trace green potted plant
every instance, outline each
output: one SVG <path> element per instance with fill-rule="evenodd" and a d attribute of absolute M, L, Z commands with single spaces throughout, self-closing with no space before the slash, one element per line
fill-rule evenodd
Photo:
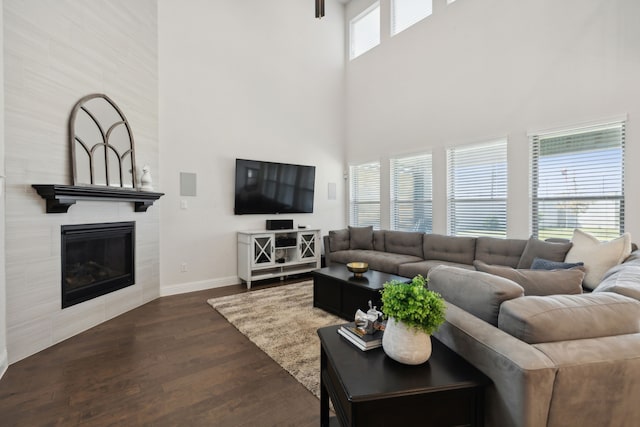
<path fill-rule="evenodd" d="M 426 362 L 431 354 L 431 343 L 430 336 L 445 320 L 445 306 L 444 301 L 440 294 L 426 288 L 427 279 L 418 274 L 410 283 L 405 283 L 395 280 L 385 283 L 381 291 L 382 311 L 387 321 L 382 343 L 385 353 L 393 359 L 399 362 L 412 365 L 416 365 Z"/>

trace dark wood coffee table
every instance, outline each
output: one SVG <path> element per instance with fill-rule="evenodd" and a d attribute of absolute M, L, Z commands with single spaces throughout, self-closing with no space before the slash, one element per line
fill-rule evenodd
<path fill-rule="evenodd" d="M 392 280 L 399 280 L 405 282 L 411 282 L 410 278 L 394 275 L 373 270 L 369 270 L 360 278 L 354 277 L 354 274 L 347 270 L 346 265 L 336 264 L 312 272 L 313 278 L 313 306 L 335 314 L 347 320 L 353 321 L 356 310 L 360 309 L 366 312 L 368 308 L 368 301 L 371 300 L 373 305 L 381 309 L 380 291 L 386 282 Z"/>
<path fill-rule="evenodd" d="M 318 329 L 321 342 L 321 426 L 325 427 L 337 418 L 341 426 L 404 426 L 483 426 L 484 387 L 491 381 L 479 371 L 432 336 L 432 355 L 426 363 L 415 366 L 403 365 L 386 356 L 382 347 L 364 352 L 359 350 L 337 333 L 338 325 Z M 333 403 L 336 418 L 329 419 L 329 397 Z"/>

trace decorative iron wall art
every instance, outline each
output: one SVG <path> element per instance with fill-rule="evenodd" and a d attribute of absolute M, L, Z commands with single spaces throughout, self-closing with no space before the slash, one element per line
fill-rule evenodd
<path fill-rule="evenodd" d="M 103 94 L 90 94 L 80 99 L 72 109 L 69 122 L 69 133 L 73 181 L 74 185 L 79 186 L 83 185 L 128 188 L 136 188 L 135 146 L 132 132 L 128 121 L 113 100 Z"/>

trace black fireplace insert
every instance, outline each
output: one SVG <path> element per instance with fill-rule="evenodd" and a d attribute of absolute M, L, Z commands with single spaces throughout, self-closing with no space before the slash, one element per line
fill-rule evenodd
<path fill-rule="evenodd" d="M 85 224 L 79 225 L 65 225 L 61 226 L 62 296 L 62 309 L 135 284 L 135 222 L 119 222 L 115 223 Z"/>

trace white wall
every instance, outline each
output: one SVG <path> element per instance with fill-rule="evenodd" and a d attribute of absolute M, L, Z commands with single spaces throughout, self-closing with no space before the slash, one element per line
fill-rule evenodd
<path fill-rule="evenodd" d="M 5 179 L 4 158 L 4 85 L 0 83 L 0 243 L 0 277 L 0 376 L 1 378 L 8 366 L 7 340 L 6 337 L 6 290 L 5 267 L 5 247 L 4 243 L 5 231 L 5 194 L 4 183 Z M 3 0 L 0 0 L 0 46 L 4 46 L 3 4 Z M 0 54 L 0 82 L 4 82 L 4 57 Z"/>
<path fill-rule="evenodd" d="M 529 149 L 528 132 L 569 127 L 627 115 L 626 178 L 626 229 L 634 236 L 640 236 L 640 193 L 633 190 L 640 177 L 640 170 L 634 166 L 640 159 L 640 80 L 640 27 L 635 23 L 640 13 L 640 1 L 616 1 L 546 0 L 519 2 L 504 0 L 458 0 L 447 6 L 445 0 L 434 0 L 434 14 L 394 37 L 389 36 L 389 0 L 381 0 L 382 41 L 379 46 L 348 63 L 346 69 L 347 162 L 353 163 L 381 159 L 385 166 L 390 155 L 434 150 L 434 232 L 446 233 L 446 186 L 445 151 L 447 146 L 486 141 L 505 136 L 509 139 L 509 180 L 508 237 L 525 238 L 529 236 Z M 347 21 L 374 2 L 368 0 L 352 0 L 347 6 Z M 388 193 L 382 195 L 384 213 L 388 210 Z"/>
<path fill-rule="evenodd" d="M 243 158 L 311 165 L 316 165 L 316 190 L 313 214 L 281 215 L 296 223 L 322 228 L 323 232 L 344 226 L 343 107 L 343 6 L 335 0 L 327 0 L 325 19 L 315 20 L 313 2 L 296 0 L 215 0 L 159 0 L 160 139 L 162 190 L 167 193 L 161 206 L 161 293 L 168 294 L 237 283 L 236 254 L 236 231 L 264 229 L 267 215 L 234 216 L 233 212 L 235 158 Z M 179 175 L 181 171 L 197 174 L 197 197 L 179 197 Z M 337 184 L 337 200 L 328 200 L 327 187 L 330 182 Z M 181 272 L 181 263 L 186 263 L 187 271 Z M 181 201 L 187 202 L 187 209 L 181 209 Z"/>
<path fill-rule="evenodd" d="M 31 188 L 31 184 L 72 184 L 67 126 L 70 109 L 82 96 L 96 92 L 105 93 L 118 104 L 131 124 L 135 140 L 139 166 L 148 164 L 158 172 L 158 125 L 157 6 L 155 0 L 94 0 L 90 1 L 4 0 L 4 62 L 6 193 L 6 279 L 7 343 L 9 359 L 12 363 L 159 296 L 159 208 L 156 204 L 145 213 L 134 213 L 132 203 L 79 201 L 65 214 L 46 214 L 44 200 Z M 62 310 L 60 283 L 60 225 L 67 224 L 125 221 L 136 220 L 136 285 Z M 156 175 L 156 186 L 161 183 Z"/>

